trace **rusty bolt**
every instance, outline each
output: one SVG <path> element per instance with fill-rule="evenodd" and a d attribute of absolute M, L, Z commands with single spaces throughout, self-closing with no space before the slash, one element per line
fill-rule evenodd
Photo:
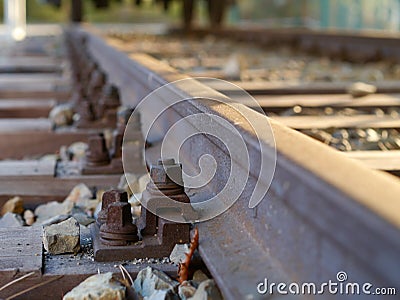
<path fill-rule="evenodd" d="M 99 70 L 99 69 L 95 69 L 91 74 L 88 85 L 87 86 L 87 94 L 92 103 L 98 103 L 101 96 L 103 86 L 105 85 L 107 80 L 106 78 L 106 74 Z"/>
<path fill-rule="evenodd" d="M 96 113 L 98 117 L 99 118 L 104 117 L 105 113 L 109 110 L 113 110 L 113 112 L 112 116 L 115 120 L 115 109 L 117 109 L 120 104 L 119 92 L 117 87 L 113 85 L 107 85 L 109 84 L 105 85 L 104 86 L 102 92 L 100 96 L 99 104 L 97 107 Z"/>
<path fill-rule="evenodd" d="M 118 108 L 117 113 L 117 130 L 122 134 L 124 134 L 128 121 L 130 121 L 129 126 L 129 132 L 128 132 L 126 137 L 125 138 L 129 141 L 133 140 L 131 139 L 133 138 L 129 135 L 135 133 L 140 132 L 140 117 L 138 112 L 132 114 L 134 110 L 133 108 L 125 107 L 123 106 Z"/>
<path fill-rule="evenodd" d="M 172 158 L 168 159 L 159 159 L 157 165 L 154 165 L 151 167 L 150 174 L 152 181 L 157 185 L 158 183 L 162 184 L 175 183 L 181 186 L 183 185 L 182 174 L 182 169 L 181 164 L 174 162 L 176 161 Z"/>
<path fill-rule="evenodd" d="M 105 85 L 103 89 L 103 96 L 102 103 L 107 107 L 118 107 L 120 104 L 120 100 L 119 89 L 114 85 Z"/>
<path fill-rule="evenodd" d="M 115 246 L 123 246 L 135 242 L 139 240 L 137 233 L 137 229 L 136 225 L 132 223 L 132 218 L 131 207 L 129 203 L 123 202 L 114 202 L 109 205 L 107 209 L 107 219 L 105 224 L 101 225 L 100 230 L 100 239 L 103 244 Z"/>
<path fill-rule="evenodd" d="M 151 166 L 150 175 L 152 180 L 146 187 L 142 194 L 141 203 L 146 209 L 142 207 L 141 214 L 137 224 L 142 231 L 142 235 L 152 235 L 157 233 L 158 217 L 164 218 L 163 217 L 173 212 L 177 212 L 181 215 L 188 216 L 190 220 L 194 214 L 192 209 L 179 203 L 190 203 L 190 200 L 184 191 L 182 180 L 182 170 L 181 165 L 176 163 L 174 159 L 159 159 L 157 165 Z M 157 216 L 153 213 L 157 211 L 159 216 Z"/>
<path fill-rule="evenodd" d="M 106 142 L 103 133 L 99 133 L 91 136 L 89 138 L 88 148 L 86 152 L 86 162 L 88 166 L 101 166 L 109 164 L 110 160 L 109 155 L 109 153 L 106 146 Z"/>
<path fill-rule="evenodd" d="M 96 221 L 99 226 L 106 222 L 107 218 L 107 212 L 108 206 L 112 203 L 116 202 L 120 202 L 127 203 L 128 201 L 128 196 L 126 192 L 125 191 L 117 190 L 109 190 L 104 193 L 102 197 L 102 203 L 101 210 L 99 213 Z"/>
<path fill-rule="evenodd" d="M 89 84 L 89 89 L 93 90 L 101 88 L 105 85 L 107 80 L 106 78 L 106 74 L 101 71 L 97 69 L 96 69 L 92 72 Z"/>
<path fill-rule="evenodd" d="M 123 135 L 124 134 L 116 130 L 113 132 L 112 149 L 110 152 L 111 159 L 112 158 L 121 158 L 122 156 Z"/>
<path fill-rule="evenodd" d="M 85 81 L 86 84 L 90 79 L 91 77 L 91 75 L 94 71 L 98 69 L 98 66 L 96 62 L 90 59 L 89 60 L 85 65 L 83 69 L 83 75 L 82 77 Z"/>
<path fill-rule="evenodd" d="M 118 124 L 120 124 L 124 126 L 127 124 L 134 110 L 134 109 L 129 107 L 123 106 L 122 106 L 118 108 L 117 114 Z M 134 119 L 130 120 L 135 122 L 139 124 L 139 129 L 140 127 L 140 125 L 139 115 L 138 113 L 131 117 L 136 119 L 132 120 Z M 137 114 L 137 117 L 134 116 L 136 116 Z M 137 122 L 138 120 L 139 122 Z"/>
<path fill-rule="evenodd" d="M 90 102 L 86 99 L 84 97 L 80 103 L 79 102 L 78 109 L 79 119 L 79 123 L 88 123 L 94 120 L 95 118 L 93 112 L 92 106 Z M 81 92 L 81 95 L 84 95 L 84 92 Z"/>
<path fill-rule="evenodd" d="M 74 86 L 73 92 L 71 96 L 70 101 L 74 106 L 76 110 L 79 115 L 79 119 L 81 119 L 85 122 L 86 121 L 92 121 L 94 118 L 91 108 L 92 107 L 91 105 L 86 99 L 85 89 L 84 88 L 80 82 L 77 82 Z"/>

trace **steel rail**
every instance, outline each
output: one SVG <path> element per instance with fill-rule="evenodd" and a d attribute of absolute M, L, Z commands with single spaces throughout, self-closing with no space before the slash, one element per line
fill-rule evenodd
<path fill-rule="evenodd" d="M 215 30 L 201 29 L 192 29 L 189 34 L 196 34 L 200 36 L 205 36 L 210 34 L 224 38 L 227 37 L 241 41 L 254 43 L 259 45 L 270 46 L 274 46 L 283 44 L 295 46 L 296 48 L 337 58 L 358 62 L 375 61 L 385 59 L 399 61 L 400 57 L 398 49 L 400 45 L 399 34 L 394 33 L 368 32 L 355 32 L 339 30 L 320 30 L 292 28 L 288 29 L 269 29 L 253 27 L 243 28 L 228 27 Z M 180 34 L 185 33 L 180 29 L 172 29 L 171 32 Z"/>
<path fill-rule="evenodd" d="M 198 224 L 200 235 L 199 251 L 226 299 L 256 299 L 266 297 L 257 293 L 257 284 L 267 278 L 271 282 L 320 282 L 335 281 L 337 271 L 347 271 L 350 282 L 370 282 L 375 286 L 395 287 L 399 292 L 400 264 L 400 185 L 397 179 L 389 175 L 369 169 L 322 144 L 317 142 L 270 119 L 276 142 L 277 160 L 275 173 L 271 186 L 262 202 L 254 209 L 248 208 L 248 199 L 258 175 L 261 156 L 270 162 L 272 150 L 260 153 L 260 143 L 265 143 L 268 149 L 268 141 L 258 141 L 250 129 L 235 123 L 233 110 L 226 105 L 213 106 L 202 100 L 189 100 L 183 105 L 174 107 L 158 132 L 150 136 L 151 143 L 155 144 L 175 121 L 196 113 L 211 113 L 220 116 L 235 126 L 240 132 L 247 146 L 250 156 L 250 175 L 244 191 L 234 205 L 223 214 L 209 221 Z M 114 49 L 105 42 L 100 35 L 89 29 L 74 28 L 69 31 L 69 39 L 87 33 L 90 52 L 112 81 L 120 88 L 124 105 L 135 106 L 151 91 L 169 82 L 188 77 L 143 54 L 132 54 L 128 56 Z M 211 152 L 220 164 L 212 181 L 206 186 L 195 191 L 192 201 L 205 198 L 220 189 L 229 175 L 229 155 L 218 142 L 205 135 L 199 135 L 181 149 L 183 168 L 192 171 L 198 163 L 198 157 Z M 219 98 L 224 96 L 200 83 L 194 83 L 186 89 L 178 88 L 174 85 L 169 86 L 168 93 L 190 96 L 190 90 L 201 89 L 205 98 Z M 265 121 L 263 116 L 242 105 L 236 104 L 255 123 Z M 153 101 L 169 103 L 168 94 Z M 146 120 L 146 112 L 142 112 L 142 120 Z M 231 161 L 244 170 L 238 161 Z M 197 126 L 188 122 L 186 126 Z"/>

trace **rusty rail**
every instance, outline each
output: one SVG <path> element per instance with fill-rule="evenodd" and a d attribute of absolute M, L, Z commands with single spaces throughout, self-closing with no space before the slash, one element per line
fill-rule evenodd
<path fill-rule="evenodd" d="M 377 286 L 393 286 L 399 290 L 400 266 L 400 203 L 398 199 L 400 183 L 389 175 L 373 171 L 335 151 L 299 133 L 289 129 L 274 121 L 270 121 L 276 141 L 277 161 L 275 173 L 271 186 L 261 203 L 254 209 L 248 208 L 248 199 L 258 175 L 261 156 L 269 162 L 273 150 L 261 153 L 259 143 L 249 129 L 235 124 L 229 109 L 223 105 L 211 106 L 202 100 L 192 100 L 172 110 L 169 118 L 163 121 L 165 126 L 148 138 L 155 145 L 174 121 L 196 113 L 213 113 L 234 125 L 241 134 L 249 150 L 251 171 L 246 187 L 236 203 L 225 213 L 209 221 L 198 224 L 200 235 L 200 252 L 226 299 L 256 299 L 264 297 L 257 293 L 257 284 L 267 278 L 274 282 L 322 282 L 334 279 L 338 271 L 346 271 L 353 282 L 370 282 Z M 91 53 L 108 75 L 111 82 L 120 87 L 122 103 L 134 107 L 151 91 L 169 82 L 187 77 L 143 54 L 125 55 L 112 48 L 97 34 L 91 29 L 73 28 L 68 33 L 69 39 L 81 34 L 88 34 L 87 42 Z M 230 160 L 229 155 L 217 142 L 202 134 L 180 150 L 184 170 L 194 169 L 200 156 L 211 152 L 222 163 Z M 221 164 L 211 182 L 207 186 L 197 189 L 190 201 L 195 202 L 219 190 L 229 175 L 229 169 Z M 185 90 L 171 85 L 168 93 L 186 95 L 189 99 L 191 89 L 203 89 L 205 98 L 216 98 L 224 96 L 200 83 L 194 83 Z M 242 110 L 257 123 L 265 117 L 243 106 Z M 160 97 L 157 101 L 169 103 L 169 97 Z M 146 120 L 145 110 L 141 119 Z M 188 122 L 187 126 L 196 126 Z"/>
<path fill-rule="evenodd" d="M 400 58 L 398 50 L 400 43 L 399 35 L 395 33 L 387 33 L 367 32 L 361 33 L 339 30 L 328 30 L 294 29 L 296 28 L 285 29 L 246 28 L 227 27 L 223 28 L 210 30 L 206 29 L 192 29 L 189 34 L 203 36 L 210 34 L 223 37 L 229 37 L 240 41 L 251 42 L 259 45 L 270 46 L 274 46 L 283 44 L 295 46 L 296 48 L 313 53 L 356 62 L 376 61 L 386 59 L 398 62 Z M 182 33 L 182 29 L 171 29 L 172 33 Z"/>

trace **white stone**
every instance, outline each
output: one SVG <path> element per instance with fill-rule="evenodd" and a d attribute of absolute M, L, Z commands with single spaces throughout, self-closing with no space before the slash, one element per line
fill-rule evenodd
<path fill-rule="evenodd" d="M 150 181 L 150 175 L 147 173 L 143 175 L 138 179 L 139 186 L 139 190 L 133 193 L 141 193 L 145 190 L 147 185 Z"/>
<path fill-rule="evenodd" d="M 10 199 L 4 204 L 1 210 L 1 215 L 4 215 L 9 212 L 9 213 L 22 214 L 24 210 L 23 206 L 23 202 L 22 198 L 17 196 Z"/>
<path fill-rule="evenodd" d="M 121 176 L 118 186 L 118 189 L 121 189 L 129 193 L 130 194 L 137 193 L 139 190 L 139 184 L 137 175 L 132 173 L 125 173 L 125 174 Z"/>
<path fill-rule="evenodd" d="M 153 294 L 148 297 L 143 298 L 146 300 L 180 300 L 180 299 L 176 293 L 175 293 L 171 290 L 155 290 Z"/>
<path fill-rule="evenodd" d="M 73 161 L 78 161 L 84 158 L 86 150 L 88 147 L 87 143 L 81 142 L 75 142 L 68 147 L 67 151 L 71 156 Z"/>
<path fill-rule="evenodd" d="M 381 140 L 381 136 L 379 135 L 377 131 L 371 128 L 370 128 L 365 131 L 366 133 L 366 138 L 368 142 L 379 142 Z"/>
<path fill-rule="evenodd" d="M 92 216 L 97 206 L 100 202 L 96 199 L 83 199 L 78 202 L 75 207 L 80 209 L 89 215 Z"/>
<path fill-rule="evenodd" d="M 80 183 L 73 188 L 65 200 L 66 201 L 70 201 L 74 203 L 78 203 L 83 200 L 90 199 L 92 198 L 93 194 L 91 190 L 83 183 Z"/>
<path fill-rule="evenodd" d="M 84 225 L 82 226 L 87 226 L 95 221 L 95 219 L 88 216 L 87 214 L 83 213 L 75 213 L 74 215 L 73 213 L 73 218 L 77 220 L 79 224 Z"/>
<path fill-rule="evenodd" d="M 98 215 L 101 210 L 102 204 L 103 203 L 99 202 L 96 207 L 93 214 L 94 218 L 97 219 Z"/>
<path fill-rule="evenodd" d="M 196 292 L 196 288 L 192 286 L 189 282 L 185 281 L 181 283 L 178 289 L 178 292 L 179 296 L 182 300 L 186 300 L 192 297 L 193 297 Z"/>
<path fill-rule="evenodd" d="M 139 218 L 141 215 L 141 206 L 132 206 L 131 209 L 131 211 L 133 218 Z"/>
<path fill-rule="evenodd" d="M 202 271 L 200 270 L 196 270 L 193 275 L 193 281 L 198 284 L 199 284 L 204 281 L 209 279 L 207 275 Z"/>
<path fill-rule="evenodd" d="M 48 252 L 52 254 L 75 253 L 79 252 L 80 246 L 80 229 L 79 224 L 74 218 L 70 218 L 57 224 L 50 225 L 43 228 L 43 241 L 44 247 Z"/>
<path fill-rule="evenodd" d="M 51 162 L 56 160 L 59 159 L 59 155 L 55 154 L 47 154 L 45 155 L 41 157 L 40 156 L 40 161 L 47 161 Z"/>
<path fill-rule="evenodd" d="M 236 80 L 240 80 L 243 69 L 243 59 L 240 55 L 235 53 L 230 56 L 222 71 L 224 75 L 227 79 Z"/>
<path fill-rule="evenodd" d="M 142 204 L 140 203 L 141 195 L 143 194 L 139 193 L 135 193 L 137 194 L 133 194 L 128 200 L 128 201 L 131 205 L 132 207 L 139 206 Z"/>
<path fill-rule="evenodd" d="M 59 215 L 69 215 L 74 205 L 74 203 L 70 201 L 65 201 L 61 203 L 59 202 L 53 201 L 42 205 L 40 205 L 36 208 L 34 213 L 37 217 L 37 221 L 40 223 L 46 220 Z"/>
<path fill-rule="evenodd" d="M 24 223 L 20 215 L 15 214 L 10 212 L 7 212 L 0 220 L 0 228 L 15 227 L 22 227 Z"/>
<path fill-rule="evenodd" d="M 59 127 L 62 126 L 71 125 L 73 121 L 73 114 L 72 106 L 68 104 L 61 104 L 56 106 L 51 110 L 49 114 L 49 118 L 55 126 Z"/>
<path fill-rule="evenodd" d="M 362 82 L 357 82 L 355 83 L 354 83 L 347 88 L 347 92 L 354 98 L 362 97 L 367 95 L 376 93 L 377 89 L 377 87 L 373 85 L 364 83 Z"/>
<path fill-rule="evenodd" d="M 30 226 L 35 222 L 35 217 L 34 213 L 30 210 L 26 210 L 23 215 L 23 217 L 25 221 L 26 224 Z"/>
<path fill-rule="evenodd" d="M 210 279 L 209 280 L 203 281 L 199 286 L 196 292 L 193 297 L 192 297 L 187 300 L 221 300 L 223 299 L 221 294 L 217 286 L 216 285 L 214 280 Z"/>
<path fill-rule="evenodd" d="M 70 218 L 72 216 L 68 214 L 67 215 L 63 214 L 65 215 L 58 215 L 45 220 L 44 221 L 38 220 L 37 223 L 44 227 L 47 226 L 55 224 L 57 224 L 66 220 Z"/>
<path fill-rule="evenodd" d="M 172 262 L 178 265 L 178 264 L 183 262 L 186 258 L 186 256 L 185 254 L 189 252 L 189 248 L 188 244 L 176 244 L 173 249 L 169 257 L 171 261 Z"/>
<path fill-rule="evenodd" d="M 74 288 L 63 297 L 63 300 L 121 300 L 125 299 L 126 288 L 118 281 L 114 278 L 112 273 L 110 272 L 103 274 L 98 274 L 91 276 Z"/>
<path fill-rule="evenodd" d="M 170 278 L 164 273 L 158 270 L 147 267 L 139 272 L 134 282 L 134 288 L 137 293 L 144 297 L 148 297 L 152 295 L 156 290 L 170 290 L 175 291 L 176 287 L 178 286 L 178 282 L 175 281 Z"/>

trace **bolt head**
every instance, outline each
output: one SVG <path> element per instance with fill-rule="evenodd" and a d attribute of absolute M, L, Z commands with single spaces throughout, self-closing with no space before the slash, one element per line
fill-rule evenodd
<path fill-rule="evenodd" d="M 117 122 L 118 126 L 123 127 L 125 127 L 132 115 L 131 124 L 131 128 L 133 124 L 134 126 L 135 129 L 140 129 L 140 117 L 139 113 L 135 113 L 133 116 L 132 114 L 134 110 L 134 109 L 127 107 L 119 107 L 117 113 Z"/>
<path fill-rule="evenodd" d="M 88 146 L 93 152 L 102 152 L 106 149 L 106 145 L 105 138 L 103 133 L 98 133 L 100 134 L 93 135 L 89 137 Z"/>
<path fill-rule="evenodd" d="M 152 180 L 155 184 L 160 183 L 162 184 L 175 183 L 182 186 L 183 185 L 182 174 L 182 169 L 180 163 L 175 163 L 175 159 L 166 159 L 162 160 L 159 160 L 157 164 L 152 166 L 150 171 L 150 175 Z"/>
<path fill-rule="evenodd" d="M 109 206 L 113 203 L 117 202 L 126 203 L 128 202 L 128 196 L 126 192 L 125 191 L 117 190 L 110 190 L 103 193 L 101 210 L 99 213 L 97 220 L 99 225 L 100 225 L 106 222 L 107 218 L 107 210 Z"/>
<path fill-rule="evenodd" d="M 120 103 L 120 97 L 118 88 L 116 86 L 107 84 L 108 85 L 104 85 L 103 89 L 101 102 L 108 107 L 118 107 Z"/>
<path fill-rule="evenodd" d="M 105 85 L 107 80 L 105 73 L 97 69 L 95 69 L 92 73 L 90 81 L 91 87 L 92 88 L 99 88 L 103 87 L 104 83 Z"/>
<path fill-rule="evenodd" d="M 88 145 L 88 149 L 86 151 L 86 163 L 94 166 L 107 165 L 110 161 L 108 149 L 107 149 L 105 140 L 104 135 L 101 133 L 89 137 Z"/>
<path fill-rule="evenodd" d="M 132 223 L 132 219 L 131 208 L 130 204 L 125 202 L 114 202 L 109 205 L 107 209 L 107 225 L 113 225 L 111 226 L 121 227 L 121 228 L 127 225 Z"/>
<path fill-rule="evenodd" d="M 104 209 L 106 210 L 110 204 L 116 202 L 120 202 L 127 203 L 128 201 L 128 197 L 127 192 L 120 190 L 111 190 L 104 192 L 104 193 L 102 197 L 102 210 Z"/>

